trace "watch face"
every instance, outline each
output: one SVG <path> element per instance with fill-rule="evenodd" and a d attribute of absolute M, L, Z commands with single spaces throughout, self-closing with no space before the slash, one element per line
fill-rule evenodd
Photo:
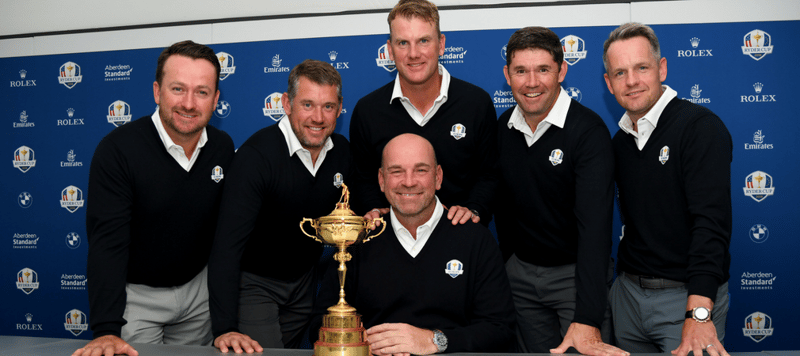
<path fill-rule="evenodd" d="M 700 307 L 701 308 L 696 308 L 694 312 L 694 315 L 696 319 L 703 320 L 708 319 L 709 315 L 709 313 L 708 309 Z"/>

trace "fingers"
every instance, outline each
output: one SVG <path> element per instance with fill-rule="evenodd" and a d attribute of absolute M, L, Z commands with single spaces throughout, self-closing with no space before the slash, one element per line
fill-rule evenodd
<path fill-rule="evenodd" d="M 452 225 L 463 224 L 471 220 L 475 222 L 479 221 L 479 217 L 476 217 L 468 208 L 454 205 L 448 211 L 447 218 L 452 221 Z"/>

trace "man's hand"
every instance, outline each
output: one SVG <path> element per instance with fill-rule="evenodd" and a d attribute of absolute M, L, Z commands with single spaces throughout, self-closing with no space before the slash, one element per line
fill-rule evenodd
<path fill-rule="evenodd" d="M 221 352 L 226 353 L 231 349 L 236 353 L 242 353 L 243 351 L 247 353 L 262 352 L 263 349 L 258 342 L 252 339 L 247 335 L 236 332 L 228 332 L 216 338 L 214 342 L 214 346 L 220 349 Z"/>
<path fill-rule="evenodd" d="M 376 219 L 380 217 L 389 213 L 390 209 L 388 208 L 375 208 L 362 217 L 367 221 L 371 221 L 372 219 Z M 380 226 L 381 222 L 379 221 L 373 221 L 370 225 L 369 230 L 375 230 Z"/>
<path fill-rule="evenodd" d="M 697 321 L 692 318 L 687 318 L 684 322 L 682 332 L 681 343 L 677 349 L 671 351 L 672 355 L 682 356 L 686 356 L 690 350 L 696 356 L 701 356 L 704 349 L 708 352 L 710 356 L 730 356 L 719 341 L 714 323 L 710 320 L 702 323 Z M 712 311 L 713 303 L 709 298 L 697 295 L 690 295 L 687 302 L 687 311 L 696 307 L 704 307 Z"/>
<path fill-rule="evenodd" d="M 565 336 L 561 344 L 556 349 L 550 349 L 550 353 L 561 354 L 566 353 L 568 348 L 573 347 L 582 354 L 593 356 L 629 356 L 630 353 L 611 345 L 604 343 L 601 339 L 600 329 L 585 324 L 577 323 L 571 323 Z"/>
<path fill-rule="evenodd" d="M 419 328 L 403 323 L 387 323 L 374 326 L 366 330 L 367 340 L 370 346 L 372 353 L 376 355 L 407 355 L 411 354 L 420 355 L 427 355 L 436 353 L 439 350 L 433 342 L 434 331 Z"/>
<path fill-rule="evenodd" d="M 75 351 L 71 356 L 112 356 L 116 354 L 123 354 L 131 356 L 139 356 L 138 352 L 130 345 L 118 336 L 112 335 L 106 335 L 95 339 L 82 348 Z"/>
<path fill-rule="evenodd" d="M 461 224 L 465 223 L 471 219 L 473 223 L 477 223 L 480 221 L 480 217 L 473 214 L 468 208 L 460 206 L 454 205 L 448 209 L 447 206 L 443 205 L 444 208 L 448 210 L 447 218 L 452 221 L 453 225 Z"/>

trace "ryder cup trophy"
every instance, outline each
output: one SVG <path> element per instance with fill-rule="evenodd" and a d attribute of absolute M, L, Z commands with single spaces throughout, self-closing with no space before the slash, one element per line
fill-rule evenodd
<path fill-rule="evenodd" d="M 346 185 L 342 184 L 343 188 L 342 196 L 331 214 L 315 219 L 304 218 L 300 223 L 300 227 L 304 234 L 316 240 L 325 244 L 336 246 L 338 249 L 333 258 L 339 262 L 338 273 L 340 287 L 339 302 L 335 305 L 328 308 L 329 313 L 323 317 L 323 324 L 319 331 L 319 339 L 314 346 L 314 356 L 369 356 L 369 347 L 364 338 L 365 329 L 361 326 L 360 315 L 356 314 L 356 309 L 346 303 L 345 298 L 344 286 L 346 271 L 345 262 L 350 260 L 352 256 L 346 250 L 348 246 L 357 243 L 366 242 L 382 233 L 385 229 L 385 221 L 381 218 L 366 220 L 362 217 L 356 215 L 349 207 L 349 191 Z M 376 221 L 380 221 L 382 228 L 377 234 L 367 237 L 371 226 Z M 305 222 L 309 222 L 316 232 L 315 236 L 309 235 L 304 228 Z"/>

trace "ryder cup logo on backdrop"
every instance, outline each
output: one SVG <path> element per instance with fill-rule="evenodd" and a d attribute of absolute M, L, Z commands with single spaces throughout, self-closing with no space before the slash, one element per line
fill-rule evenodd
<path fill-rule="evenodd" d="M 107 122 L 113 124 L 116 128 L 127 123 L 130 122 L 132 116 L 130 106 L 125 102 L 121 100 L 116 100 L 108 106 Z"/>
<path fill-rule="evenodd" d="M 459 260 L 455 259 L 454 259 L 447 262 L 445 272 L 448 275 L 453 278 L 455 278 L 463 274 L 464 270 L 463 269 L 463 265 Z"/>
<path fill-rule="evenodd" d="M 573 65 L 582 59 L 586 58 L 587 52 L 585 48 L 585 44 L 584 40 L 579 37 L 572 35 L 568 35 L 560 40 L 563 49 L 564 55 L 564 59 L 569 65 Z"/>
<path fill-rule="evenodd" d="M 769 232 L 768 228 L 764 225 L 760 224 L 756 224 L 751 227 L 748 234 L 751 240 L 756 243 L 762 243 L 767 240 L 769 236 Z"/>
<path fill-rule="evenodd" d="M 14 153 L 14 157 L 13 166 L 21 171 L 21 172 L 26 173 L 29 169 L 34 167 L 36 163 L 34 152 L 30 147 L 26 146 L 20 146 Z"/>
<path fill-rule="evenodd" d="M 548 159 L 554 167 L 555 166 L 560 164 L 563 162 L 563 158 L 564 154 L 562 150 L 558 149 L 553 149 L 555 150 L 552 150 L 550 155 Z"/>
<path fill-rule="evenodd" d="M 61 195 L 62 195 L 60 203 L 61 207 L 67 209 L 71 213 L 73 213 L 84 205 L 84 201 L 82 195 L 82 191 L 78 188 L 72 185 L 70 185 L 63 189 Z"/>
<path fill-rule="evenodd" d="M 212 172 L 211 179 L 217 183 L 218 183 L 224 178 L 223 169 L 218 165 L 213 168 Z"/>
<path fill-rule="evenodd" d="M 220 64 L 221 70 L 219 75 L 219 79 L 222 80 L 226 79 L 230 75 L 235 73 L 234 58 L 233 56 L 225 52 L 220 52 L 216 54 L 218 60 Z"/>
<path fill-rule="evenodd" d="M 29 268 L 24 268 L 18 272 L 17 276 L 17 280 L 16 284 L 17 288 L 24 292 L 25 294 L 29 294 L 35 290 L 39 288 L 38 274 L 33 270 Z"/>
<path fill-rule="evenodd" d="M 74 86 L 82 81 L 82 77 L 80 67 L 79 65 L 75 63 L 70 61 L 65 63 L 59 68 L 60 74 L 58 78 L 59 83 L 65 86 L 71 90 Z"/>
<path fill-rule="evenodd" d="M 501 56 L 503 60 L 503 61 L 507 61 L 507 45 L 504 45 L 501 49 Z"/>
<path fill-rule="evenodd" d="M 773 49 L 770 35 L 762 30 L 755 29 L 744 35 L 743 42 L 742 51 L 744 55 L 747 55 L 758 61 L 767 55 L 772 53 Z"/>
<path fill-rule="evenodd" d="M 86 315 L 81 311 L 77 309 L 71 309 L 65 316 L 65 321 L 64 326 L 67 331 L 71 332 L 74 336 L 78 336 L 84 331 L 88 329 L 88 325 Z"/>
<path fill-rule="evenodd" d="M 282 97 L 282 93 L 274 92 L 265 98 L 263 112 L 264 116 L 266 116 L 277 122 L 282 118 L 285 113 L 283 108 Z"/>
<path fill-rule="evenodd" d="M 393 72 L 396 68 L 395 62 L 389 58 L 389 55 L 387 49 L 387 43 L 378 48 L 378 57 L 376 58 L 376 62 L 377 66 L 383 68 L 389 72 Z"/>
<path fill-rule="evenodd" d="M 743 188 L 745 196 L 749 196 L 757 202 L 761 202 L 769 196 L 773 195 L 775 191 L 772 178 L 769 174 L 761 171 L 755 171 L 746 177 L 746 187 Z"/>
<path fill-rule="evenodd" d="M 745 318 L 745 326 L 743 329 L 744 336 L 749 337 L 756 342 L 760 342 L 765 338 L 773 334 L 772 320 L 770 316 L 760 312 L 756 312 L 749 315 Z"/>

